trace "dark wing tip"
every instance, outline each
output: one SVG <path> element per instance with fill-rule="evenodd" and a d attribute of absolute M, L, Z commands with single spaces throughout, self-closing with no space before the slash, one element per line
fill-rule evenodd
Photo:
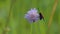
<path fill-rule="evenodd" d="M 43 15 L 40 13 L 39 12 L 39 16 L 40 20 L 44 19 Z"/>

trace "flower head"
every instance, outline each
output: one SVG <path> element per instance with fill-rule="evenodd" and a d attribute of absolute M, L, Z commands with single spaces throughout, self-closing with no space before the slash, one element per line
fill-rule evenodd
<path fill-rule="evenodd" d="M 28 14 L 25 14 L 25 18 L 30 22 L 35 22 L 39 19 L 39 15 L 36 8 L 34 8 L 30 10 L 26 13 Z"/>

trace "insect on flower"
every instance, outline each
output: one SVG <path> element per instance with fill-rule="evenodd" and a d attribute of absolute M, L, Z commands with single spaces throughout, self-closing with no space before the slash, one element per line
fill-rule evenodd
<path fill-rule="evenodd" d="M 42 20 L 43 19 L 44 21 L 44 17 L 41 12 L 39 14 L 39 19 Z M 40 11 L 39 9 L 38 7 L 38 11 Z"/>
<path fill-rule="evenodd" d="M 41 21 L 43 19 L 44 21 L 44 18 L 42 14 L 40 13 L 39 12 L 39 17 Z"/>
<path fill-rule="evenodd" d="M 38 13 L 38 10 L 35 8 L 32 9 L 27 12 L 27 14 L 25 14 L 25 18 L 30 22 L 35 22 L 39 20 L 40 18 L 40 20 L 44 19 L 43 15 L 40 13 L 42 12 Z"/>
<path fill-rule="evenodd" d="M 34 8 L 30 10 L 26 13 L 28 14 L 25 14 L 25 18 L 30 22 L 37 22 L 35 21 L 39 20 L 39 16 L 38 12 L 36 8 Z"/>

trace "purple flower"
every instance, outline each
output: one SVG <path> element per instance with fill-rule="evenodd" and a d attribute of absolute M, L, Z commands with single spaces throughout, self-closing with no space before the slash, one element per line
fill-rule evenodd
<path fill-rule="evenodd" d="M 30 10 L 26 13 L 28 14 L 25 14 L 25 18 L 30 22 L 35 22 L 39 19 L 39 15 L 36 8 L 34 8 Z"/>

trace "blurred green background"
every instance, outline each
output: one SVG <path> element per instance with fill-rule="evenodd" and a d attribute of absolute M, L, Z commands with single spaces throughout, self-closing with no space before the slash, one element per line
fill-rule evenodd
<path fill-rule="evenodd" d="M 0 34 L 60 34 L 60 0 L 58 0 L 57 7 L 56 7 L 54 15 L 52 19 L 53 19 L 51 24 L 49 28 L 49 31 L 48 29 L 48 25 L 50 17 L 52 12 L 53 6 L 55 2 L 55 0 L 0 0 Z M 38 12 L 42 12 L 44 16 L 45 19 L 44 20 L 46 21 L 40 20 L 36 23 L 32 23 L 30 24 L 24 17 L 28 10 L 32 9 L 30 8 L 39 8 L 40 11 Z M 9 14 L 9 12 L 10 12 L 10 13 Z"/>

